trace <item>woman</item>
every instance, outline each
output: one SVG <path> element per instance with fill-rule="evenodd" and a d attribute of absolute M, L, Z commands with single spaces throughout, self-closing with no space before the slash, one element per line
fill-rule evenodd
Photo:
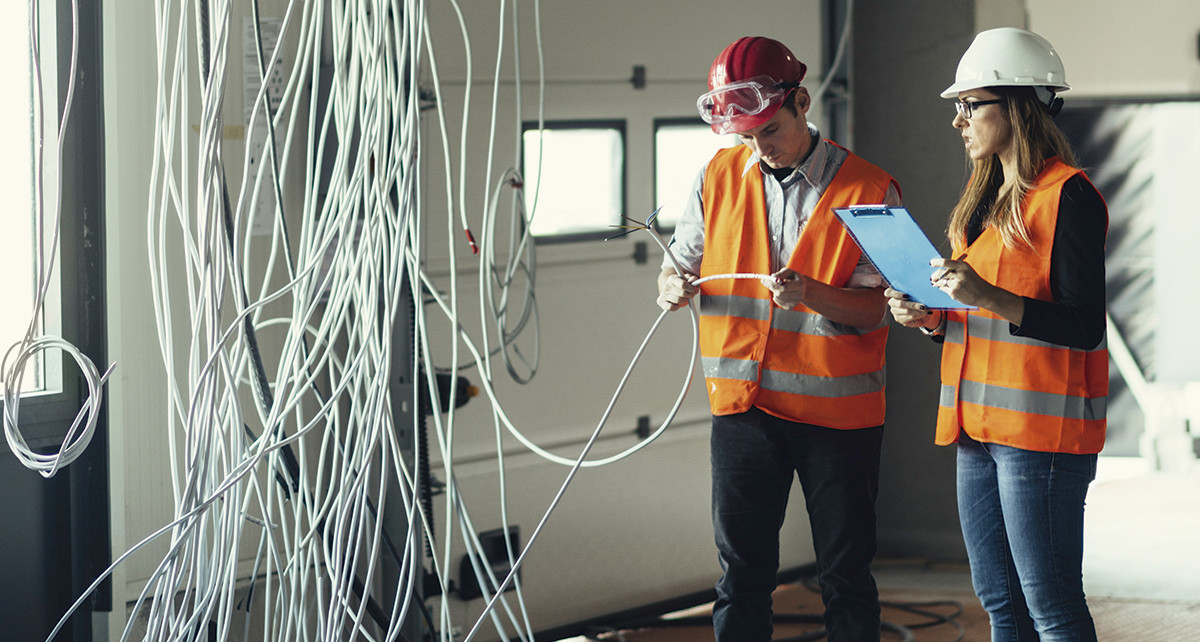
<path fill-rule="evenodd" d="M 1049 42 L 1026 30 L 1006 28 L 980 32 L 959 63 L 955 82 L 941 96 L 957 99 L 953 126 L 961 132 L 974 173 L 949 219 L 948 236 L 957 260 L 934 260 L 934 284 L 953 297 L 978 309 L 946 311 L 928 309 L 894 290 L 887 290 L 891 315 L 902 325 L 920 328 L 943 343 L 937 444 L 957 443 L 958 504 L 976 593 L 990 617 L 994 640 L 1095 640 L 1095 631 L 1082 589 L 1083 508 L 1104 439 L 1108 373 L 1105 335 L 1104 248 L 1108 214 L 1104 200 L 1075 164 L 1068 142 L 1052 120 L 1062 103 L 1056 92 L 1068 89 L 1059 57 Z"/>

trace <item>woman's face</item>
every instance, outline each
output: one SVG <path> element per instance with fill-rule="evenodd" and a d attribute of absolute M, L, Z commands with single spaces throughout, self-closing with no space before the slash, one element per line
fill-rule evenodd
<path fill-rule="evenodd" d="M 985 159 L 996 153 L 1003 159 L 1012 146 L 1012 131 L 1007 115 L 1006 105 L 1002 102 L 986 104 L 977 104 L 986 101 L 999 101 L 999 96 L 985 89 L 974 89 L 959 93 L 958 100 L 964 103 L 973 103 L 969 110 L 970 118 L 965 117 L 963 108 L 957 111 L 952 123 L 955 128 L 960 130 L 968 156 L 974 161 Z"/>

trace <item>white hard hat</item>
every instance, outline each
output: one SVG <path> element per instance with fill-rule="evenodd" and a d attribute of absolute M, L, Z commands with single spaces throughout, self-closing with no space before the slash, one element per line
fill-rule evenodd
<path fill-rule="evenodd" d="M 941 93 L 942 98 L 956 98 L 959 92 L 985 87 L 1002 86 L 1024 86 L 1043 87 L 1053 92 L 1063 91 L 1070 88 L 1065 79 L 1065 72 L 1061 59 L 1053 47 L 1045 38 L 1024 29 L 1006 27 L 988 30 L 978 33 L 958 64 L 954 83 Z"/>

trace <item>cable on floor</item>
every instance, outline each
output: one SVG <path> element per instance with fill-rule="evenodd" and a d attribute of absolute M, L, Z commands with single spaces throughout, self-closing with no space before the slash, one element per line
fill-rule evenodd
<path fill-rule="evenodd" d="M 903 640 L 914 639 L 910 630 L 945 625 L 953 626 L 959 635 L 952 642 L 961 642 L 965 637 L 966 629 L 957 619 L 963 612 L 962 602 L 955 600 L 908 601 L 898 601 L 880 600 L 880 606 L 902 611 L 928 619 L 928 621 L 913 623 L 898 624 L 884 620 L 881 629 L 901 635 Z M 819 595 L 820 589 L 815 576 L 806 576 L 799 581 L 807 589 Z M 952 613 L 943 614 L 928 610 L 931 607 L 951 607 Z"/>

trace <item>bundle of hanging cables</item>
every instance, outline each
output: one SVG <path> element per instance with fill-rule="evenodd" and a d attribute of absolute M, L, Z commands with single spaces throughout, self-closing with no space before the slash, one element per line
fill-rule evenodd
<path fill-rule="evenodd" d="M 132 604 L 123 640 L 141 631 L 144 640 L 245 639 L 252 629 L 265 640 L 399 640 L 412 617 L 441 640 L 453 640 L 468 624 L 454 621 L 445 603 L 453 537 L 435 538 L 428 509 L 420 500 L 419 419 L 398 432 L 393 401 L 418 408 L 422 394 L 437 396 L 432 345 L 429 328 L 448 325 L 454 338 L 446 371 L 476 368 L 496 426 L 502 520 L 508 523 L 502 433 L 510 434 L 529 450 L 569 471 L 505 578 L 478 562 L 482 548 L 454 473 L 454 390 L 446 417 L 434 411 L 432 427 L 445 481 L 445 516 L 456 525 L 488 604 L 463 639 L 472 640 L 489 621 L 502 640 L 533 638 L 517 573 L 579 470 L 626 459 L 660 436 L 682 405 L 693 368 L 681 374 L 680 392 L 657 431 L 623 452 L 604 458 L 587 458 L 631 374 L 666 313 L 652 325 L 577 458 L 554 455 L 527 438 L 508 416 L 493 384 L 496 355 L 511 378 L 525 384 L 537 370 L 537 355 L 516 350 L 516 337 L 538 325 L 533 285 L 536 269 L 530 227 L 537 200 L 526 210 L 519 172 L 507 168 L 492 182 L 500 67 L 510 27 L 514 64 L 520 74 L 517 2 L 502 4 L 482 207 L 469 206 L 466 148 L 471 81 L 469 65 L 455 173 L 450 166 L 454 153 L 424 1 L 365 3 L 287 2 L 275 38 L 265 38 L 256 1 L 249 0 L 259 89 L 246 116 L 245 131 L 263 144 L 226 146 L 226 102 L 237 14 L 233 0 L 155 0 L 157 62 L 153 162 L 146 205 L 147 257 L 169 411 L 157 425 L 135 427 L 168 435 L 174 517 L 123 554 L 78 599 L 47 639 L 51 639 L 114 569 L 153 541 L 166 541 L 166 551 Z M 432 228 L 422 207 L 422 113 L 431 102 L 446 166 L 447 229 L 460 228 L 479 261 L 479 308 L 486 327 L 474 334 L 459 321 L 458 270 L 451 269 L 448 286 L 431 278 L 421 249 Z M 86 446 L 106 377 L 77 355 L 93 393 L 81 411 L 87 427 L 54 458 L 23 456 L 51 475 Z M 393 328 L 411 313 L 408 372 L 395 372 Z M 421 588 L 426 540 L 443 607 L 428 609 Z M 506 187 L 514 187 L 507 251 L 497 248 L 501 196 Z M 51 338 L 34 339 L 31 333 L 13 357 L 17 374 L 31 351 L 66 345 Z M 404 532 L 387 532 L 379 507 L 402 505 Z M 20 445 L 16 403 L 6 403 L 6 432 Z M 397 401 L 397 375 L 428 389 Z M 456 265 L 463 237 L 446 236 L 450 265 Z M 466 21 L 455 3 L 468 62 L 471 56 Z M 268 212 L 267 234 L 257 234 L 256 212 Z M 270 94 L 270 77 L 286 79 L 278 93 Z M 471 213 L 477 213 L 481 238 L 471 234 Z M 385 565 L 396 579 L 380 590 Z M 397 434 L 413 435 L 413 443 L 398 443 Z M 650 219 L 632 227 L 650 232 Z M 541 69 L 540 25 L 535 36 Z M 693 330 L 692 362 L 699 351 Z"/>

